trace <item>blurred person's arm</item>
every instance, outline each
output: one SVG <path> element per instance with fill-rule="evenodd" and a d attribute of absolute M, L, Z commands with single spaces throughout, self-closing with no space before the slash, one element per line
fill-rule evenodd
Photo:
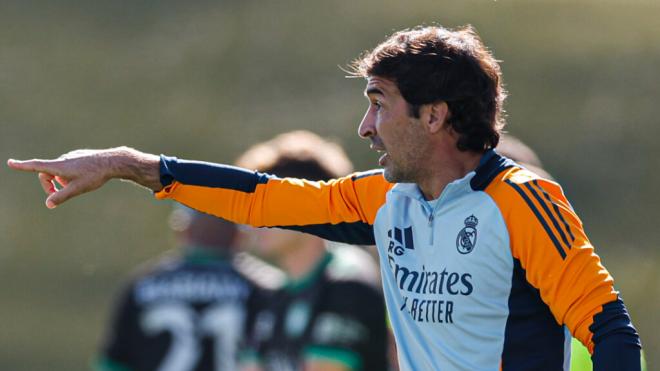
<path fill-rule="evenodd" d="M 393 371 L 400 371 L 398 360 L 398 351 L 393 331 L 390 324 L 389 318 L 388 317 L 387 326 L 387 331 L 388 353 L 387 357 L 388 361 L 388 370 Z"/>
<path fill-rule="evenodd" d="M 306 360 L 304 363 L 303 370 L 306 371 L 350 371 L 354 370 L 343 363 L 326 360 Z"/>
<path fill-rule="evenodd" d="M 262 366 L 258 363 L 247 362 L 243 363 L 239 363 L 239 370 L 242 371 L 263 371 L 263 370 Z"/>

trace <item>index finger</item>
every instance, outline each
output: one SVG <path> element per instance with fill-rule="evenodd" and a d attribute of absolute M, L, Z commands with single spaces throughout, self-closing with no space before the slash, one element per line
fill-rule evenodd
<path fill-rule="evenodd" d="M 58 168 L 57 170 L 56 162 L 52 160 L 43 160 L 35 159 L 22 161 L 18 160 L 10 159 L 7 161 L 7 165 L 11 168 L 15 170 L 37 172 L 41 172 L 51 174 L 57 174 Z"/>

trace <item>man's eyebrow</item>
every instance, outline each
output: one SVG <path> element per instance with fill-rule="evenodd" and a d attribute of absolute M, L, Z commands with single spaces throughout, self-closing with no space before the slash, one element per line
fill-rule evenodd
<path fill-rule="evenodd" d="M 379 94 L 384 96 L 385 95 L 383 91 L 380 89 L 376 87 L 369 87 L 365 92 L 365 96 L 367 96 L 373 94 Z"/>

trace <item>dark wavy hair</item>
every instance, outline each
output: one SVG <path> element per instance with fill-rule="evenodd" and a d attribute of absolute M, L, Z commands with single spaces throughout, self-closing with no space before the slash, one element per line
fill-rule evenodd
<path fill-rule="evenodd" d="M 499 141 L 501 131 L 505 124 L 503 105 L 506 96 L 506 92 L 502 85 L 500 65 L 483 43 L 470 25 L 454 30 L 437 26 L 419 27 L 396 32 L 374 49 L 366 52 L 350 65 L 351 76 L 362 77 L 377 76 L 393 80 L 410 106 L 410 115 L 419 118 L 419 110 L 421 105 L 444 101 L 448 104 L 450 114 L 447 122 L 459 136 L 457 146 L 459 150 L 481 151 L 496 147 Z"/>

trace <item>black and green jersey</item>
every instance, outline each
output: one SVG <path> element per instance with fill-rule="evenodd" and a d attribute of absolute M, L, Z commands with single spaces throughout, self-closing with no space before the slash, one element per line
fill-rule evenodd
<path fill-rule="evenodd" d="M 117 303 L 101 352 L 101 357 L 97 366 L 98 370 L 164 370 L 179 371 L 224 370 L 231 371 L 236 369 L 237 349 L 243 337 L 247 301 L 253 289 L 253 285 L 237 272 L 232 263 L 225 259 L 208 254 L 201 254 L 199 249 L 183 257 L 169 257 L 142 271 L 125 287 Z"/>
<path fill-rule="evenodd" d="M 341 363 L 353 370 L 387 370 L 387 338 L 384 300 L 378 286 L 376 265 L 365 252 L 353 247 L 343 246 L 332 249 L 319 263 L 313 271 L 301 280 L 290 282 L 283 288 L 251 302 L 248 324 L 248 346 L 242 358 L 242 362 L 258 362 L 264 370 L 271 371 L 300 370 L 304 360 L 314 358 Z"/>

